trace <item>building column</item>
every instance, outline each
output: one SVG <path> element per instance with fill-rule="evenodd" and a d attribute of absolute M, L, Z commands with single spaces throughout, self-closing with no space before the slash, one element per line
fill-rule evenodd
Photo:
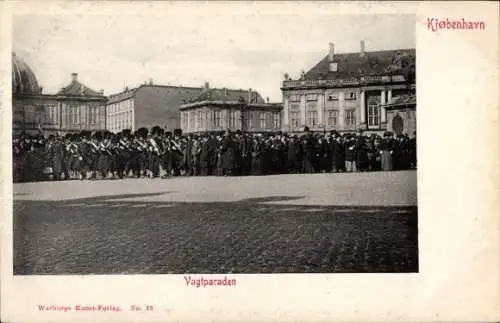
<path fill-rule="evenodd" d="M 385 107 L 386 101 L 386 97 L 385 95 L 386 93 L 384 88 L 381 92 L 381 97 L 380 101 L 381 109 L 380 111 L 381 115 L 381 123 L 385 123 L 387 122 L 386 117 L 386 111 Z"/>
<path fill-rule="evenodd" d="M 289 130 L 289 102 L 287 97 L 284 97 L 283 114 L 282 113 L 283 118 L 281 121 L 281 127 L 283 131 L 285 131 Z"/>
<path fill-rule="evenodd" d="M 306 125 L 306 95 L 301 95 L 300 108 L 300 124 L 301 126 Z"/>
<path fill-rule="evenodd" d="M 345 94 L 342 90 L 339 94 L 338 92 L 339 111 L 338 122 L 338 128 L 339 130 L 343 130 L 345 127 Z"/>
<path fill-rule="evenodd" d="M 324 118 L 325 102 L 325 94 L 323 91 L 322 94 L 318 96 L 317 110 L 318 112 L 318 125 L 322 126 L 322 129 L 326 129 L 324 127 L 326 126 Z"/>
<path fill-rule="evenodd" d="M 387 101 L 388 104 L 391 104 L 392 102 L 392 89 L 390 89 L 386 92 L 388 92 Z"/>
<path fill-rule="evenodd" d="M 363 127 L 365 125 L 366 121 L 366 109 L 365 92 L 363 89 L 360 93 L 360 123 Z"/>

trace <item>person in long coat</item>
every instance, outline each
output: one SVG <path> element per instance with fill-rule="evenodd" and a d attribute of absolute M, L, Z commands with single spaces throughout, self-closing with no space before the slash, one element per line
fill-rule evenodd
<path fill-rule="evenodd" d="M 234 168 L 236 151 L 235 143 L 233 139 L 229 130 L 226 132 L 222 141 L 221 153 L 221 157 L 222 161 L 221 160 L 222 175 L 227 176 L 231 176 Z"/>
<path fill-rule="evenodd" d="M 263 163 L 262 159 L 263 149 L 263 145 L 259 139 L 258 137 L 254 137 L 251 146 L 250 151 L 251 149 L 251 175 L 256 175 L 254 176 L 262 175 L 263 173 Z"/>
<path fill-rule="evenodd" d="M 337 135 L 334 140 L 333 145 L 333 171 L 336 172 L 341 172 L 345 171 L 345 149 L 343 139 L 340 135 Z"/>
<path fill-rule="evenodd" d="M 301 168 L 301 148 L 300 143 L 297 138 L 293 135 L 289 137 L 287 148 L 288 170 L 291 173 L 295 174 L 300 172 Z"/>
<path fill-rule="evenodd" d="M 48 147 L 48 151 L 47 152 L 50 159 L 50 164 L 52 168 L 52 172 L 55 180 L 60 180 L 62 175 L 65 170 L 65 164 L 64 166 L 65 156 L 65 147 L 64 143 L 59 136 L 55 136 L 51 142 Z"/>
<path fill-rule="evenodd" d="M 389 133 L 385 133 L 384 138 L 381 142 L 380 152 L 381 156 L 381 162 L 382 170 L 385 171 L 389 171 L 393 170 L 392 158 L 393 150 L 392 144 L 393 146 L 392 140 Z"/>
<path fill-rule="evenodd" d="M 209 174 L 209 169 L 211 161 L 211 143 L 209 142 L 209 138 L 205 136 L 205 137 L 202 138 L 201 146 L 199 158 L 200 162 L 200 176 L 208 176 Z"/>
<path fill-rule="evenodd" d="M 315 159 L 315 148 L 314 139 L 311 133 L 306 126 L 305 133 L 301 139 L 302 161 L 302 173 L 314 173 L 313 162 L 314 157 Z"/>

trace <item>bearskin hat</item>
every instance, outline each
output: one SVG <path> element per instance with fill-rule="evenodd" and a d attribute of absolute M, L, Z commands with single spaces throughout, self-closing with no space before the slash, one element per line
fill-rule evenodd
<path fill-rule="evenodd" d="M 173 131 L 174 136 L 178 136 L 178 137 L 182 136 L 182 129 L 178 128 L 174 129 L 174 133 Z"/>
<path fill-rule="evenodd" d="M 102 140 L 103 135 L 101 131 L 97 131 L 92 134 L 92 139 L 101 140 Z"/>
<path fill-rule="evenodd" d="M 157 126 L 152 127 L 150 133 L 153 135 L 160 135 L 160 131 L 162 130 L 161 127 L 160 127 L 156 125 Z"/>
<path fill-rule="evenodd" d="M 120 137 L 123 138 L 130 138 L 132 134 L 132 133 L 131 129 L 123 129 L 119 134 Z"/>
<path fill-rule="evenodd" d="M 79 135 L 80 135 L 81 138 L 84 138 L 89 139 L 90 137 L 90 132 L 86 130 L 82 130 Z"/>
<path fill-rule="evenodd" d="M 146 138 L 148 136 L 149 130 L 147 128 L 143 127 L 142 127 L 137 130 L 137 136 L 141 138 Z"/>
<path fill-rule="evenodd" d="M 310 128 L 307 126 L 304 127 L 304 132 L 310 132 Z"/>

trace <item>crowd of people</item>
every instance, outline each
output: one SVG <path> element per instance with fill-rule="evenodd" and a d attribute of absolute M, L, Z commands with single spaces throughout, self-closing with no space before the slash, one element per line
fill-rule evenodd
<path fill-rule="evenodd" d="M 302 134 L 272 133 L 248 133 L 227 131 L 223 133 L 211 133 L 195 135 L 182 133 L 181 128 L 170 132 L 156 126 L 151 129 L 141 128 L 134 132 L 124 130 L 117 134 L 104 131 L 92 133 L 88 131 L 62 136 L 58 134 L 45 137 L 41 134 L 35 135 L 19 134 L 13 136 L 13 171 L 14 181 L 70 180 L 115 179 L 131 177 L 138 178 L 147 178 L 181 176 L 236 176 L 305 173 L 384 171 L 411 169 L 416 168 L 416 133 L 411 137 L 401 134 L 396 136 L 390 132 L 385 132 L 382 136 L 374 134 L 367 135 L 361 130 L 356 133 L 339 133 L 335 131 L 322 133 L 313 133 L 306 127 Z"/>

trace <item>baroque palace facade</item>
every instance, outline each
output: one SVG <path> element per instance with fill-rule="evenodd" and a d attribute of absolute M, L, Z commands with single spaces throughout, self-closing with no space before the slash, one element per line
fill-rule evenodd
<path fill-rule="evenodd" d="M 307 72 L 303 72 L 299 80 L 293 80 L 286 74 L 282 84 L 283 102 L 283 130 L 289 132 L 301 132 L 306 126 L 315 131 L 323 131 L 336 130 L 340 132 L 353 131 L 361 129 L 368 132 L 379 133 L 391 129 L 392 125 L 387 126 L 387 107 L 393 107 L 392 102 L 403 96 L 411 96 L 415 86 L 415 49 L 390 50 L 371 52 L 365 52 L 365 42 L 361 41 L 359 52 L 337 54 L 333 43 L 330 43 L 329 54 Z M 404 106 L 415 109 L 415 103 Z M 403 120 L 403 122 L 415 123 L 415 120 Z M 414 113 L 404 115 L 410 117 L 416 117 Z M 415 126 L 407 126 L 406 129 L 415 129 Z"/>
<path fill-rule="evenodd" d="M 181 126 L 184 132 L 189 133 L 220 132 L 228 129 L 234 131 L 239 130 L 249 132 L 271 132 L 281 130 L 282 104 L 270 103 L 268 99 L 264 100 L 258 92 L 251 90 L 217 89 L 209 87 L 209 83 L 205 83 L 205 87 L 202 93 L 194 99 L 182 105 L 180 109 L 180 116 Z"/>
<path fill-rule="evenodd" d="M 77 73 L 72 73 L 72 81 L 65 87 L 55 94 L 44 94 L 32 69 L 13 52 L 12 57 L 12 119 L 13 133 L 23 132 L 32 134 L 41 132 L 45 135 L 60 133 L 77 133 L 84 129 L 94 131 L 106 129 L 105 104 L 107 100 L 102 91 L 96 92 L 78 81 Z"/>

